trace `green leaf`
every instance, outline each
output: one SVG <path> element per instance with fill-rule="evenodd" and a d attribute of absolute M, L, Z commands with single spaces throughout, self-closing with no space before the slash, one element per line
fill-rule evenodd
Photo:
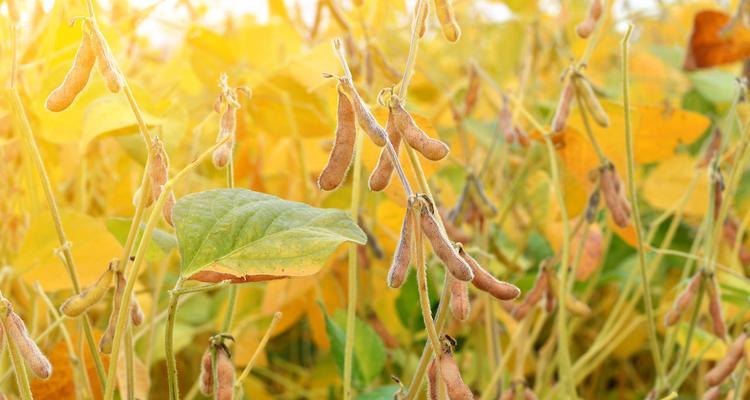
<path fill-rule="evenodd" d="M 176 238 L 171 234 L 165 231 L 159 229 L 155 229 L 152 233 L 152 239 L 148 244 L 146 248 L 146 259 L 149 261 L 157 261 L 170 252 L 177 244 Z M 132 219 L 128 218 L 121 218 L 115 217 L 106 220 L 106 226 L 110 233 L 124 246 L 130 228 Z M 143 235 L 145 224 L 141 223 L 139 230 L 133 249 L 137 248 Z"/>
<path fill-rule="evenodd" d="M 713 103 L 727 103 L 731 102 L 737 90 L 735 74 L 718 70 L 706 70 L 690 73 L 688 76 L 696 90 L 706 99 Z"/>
<path fill-rule="evenodd" d="M 344 211 L 333 209 L 318 209 L 302 203 L 283 200 L 273 196 L 244 189 L 217 189 L 191 194 L 180 199 L 175 205 L 174 220 L 181 260 L 181 274 L 188 278 L 200 272 L 210 272 L 254 280 L 271 279 L 268 277 L 302 276 L 314 274 L 320 269 L 328 257 L 341 243 L 348 241 L 360 244 L 366 243 L 366 235 Z"/>
<path fill-rule="evenodd" d="M 386 356 L 385 347 L 381 339 L 371 326 L 360 319 L 355 318 L 355 332 L 352 376 L 354 384 L 359 387 L 365 387 L 376 377 L 380 374 L 385 364 Z M 331 318 L 321 306 L 324 311 L 326 326 L 331 342 L 331 351 L 340 371 L 343 376 L 344 357 L 346 338 L 345 330 L 346 322 L 346 314 L 341 310 L 337 310 Z"/>

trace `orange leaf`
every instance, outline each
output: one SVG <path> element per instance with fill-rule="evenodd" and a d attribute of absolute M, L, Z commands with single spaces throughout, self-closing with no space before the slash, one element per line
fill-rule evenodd
<path fill-rule="evenodd" d="M 742 24 L 730 24 L 730 16 L 720 11 L 714 10 L 705 10 L 700 12 L 695 16 L 692 34 L 689 40 L 686 58 L 683 67 L 687 71 L 730 63 L 742 60 L 750 55 L 750 30 Z"/>

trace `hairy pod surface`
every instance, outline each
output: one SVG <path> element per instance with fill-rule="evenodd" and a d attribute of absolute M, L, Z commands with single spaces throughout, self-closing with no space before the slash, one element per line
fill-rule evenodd
<path fill-rule="evenodd" d="M 433 357 L 430 362 L 428 366 L 427 373 L 428 380 L 427 395 L 429 400 L 439 400 L 439 389 L 438 385 L 439 383 L 437 377 L 438 373 L 438 369 L 435 356 Z"/>
<path fill-rule="evenodd" d="M 557 107 L 556 112 L 552 121 L 552 130 L 555 134 L 563 131 L 566 125 L 572 106 L 572 102 L 575 92 L 575 87 L 573 83 L 573 79 L 569 77 L 561 93 Z"/>
<path fill-rule="evenodd" d="M 408 274 L 411 255 L 411 247 L 413 240 L 413 213 L 407 209 L 402 225 L 400 238 L 396 248 L 391 266 L 389 270 L 387 278 L 388 286 L 392 288 L 398 288 L 402 286 Z"/>
<path fill-rule="evenodd" d="M 115 275 L 115 289 L 112 300 L 113 305 L 107 327 L 99 342 L 100 351 L 105 354 L 110 354 L 112 350 L 112 346 L 119 312 L 126 284 L 126 281 L 123 273 L 119 271 Z"/>
<path fill-rule="evenodd" d="M 93 285 L 68 299 L 62 304 L 60 310 L 65 316 L 73 318 L 79 316 L 92 306 L 100 301 L 109 288 L 115 273 L 111 262 L 107 269 L 97 280 Z"/>
<path fill-rule="evenodd" d="M 597 23 L 601 16 L 603 7 L 601 1 L 602 0 L 592 0 L 587 16 L 583 21 L 576 26 L 576 32 L 578 36 L 585 39 L 589 37 L 595 28 Z"/>
<path fill-rule="evenodd" d="M 506 301 L 515 299 L 520 296 L 521 292 L 519 288 L 509 283 L 499 280 L 487 271 L 469 254 L 463 248 L 459 248 L 459 253 L 464 260 L 470 267 L 475 275 L 471 283 L 478 289 L 486 292 L 490 294 L 494 297 L 500 300 Z"/>
<path fill-rule="evenodd" d="M 435 8 L 437 16 L 441 26 L 444 37 L 451 42 L 455 42 L 460 38 L 461 30 L 456 20 L 453 8 L 450 0 L 435 0 Z"/>
<path fill-rule="evenodd" d="M 468 283 L 457 279 L 449 274 L 447 277 L 451 295 L 449 304 L 452 315 L 459 321 L 464 321 L 469 318 L 471 311 L 471 306 L 468 289 Z"/>
<path fill-rule="evenodd" d="M 105 81 L 107 88 L 113 93 L 117 93 L 123 88 L 123 81 L 114 58 L 108 45 L 103 35 L 94 22 L 84 20 L 91 39 L 91 44 L 97 60 L 97 65 L 99 72 Z"/>
<path fill-rule="evenodd" d="M 573 79 L 584 106 L 597 124 L 603 127 L 608 127 L 610 124 L 609 118 L 597 97 L 589 81 L 584 76 L 578 76 Z"/>
<path fill-rule="evenodd" d="M 351 102 L 341 90 L 337 90 L 338 94 L 337 129 L 336 128 L 334 145 L 329 157 L 328 163 L 324 168 L 318 180 L 318 186 L 323 190 L 330 191 L 340 186 L 344 179 L 351 164 L 353 158 L 356 135 L 355 118 L 355 114 L 353 106 Z"/>
<path fill-rule="evenodd" d="M 734 370 L 739 362 L 743 359 L 745 350 L 745 343 L 747 339 L 747 333 L 742 332 L 732 343 L 727 350 L 725 357 L 720 360 L 705 376 L 705 381 L 708 386 L 717 386 L 727 379 Z"/>
<path fill-rule="evenodd" d="M 67 73 L 62 83 L 50 93 L 46 100 L 45 105 L 47 109 L 54 112 L 58 112 L 63 110 L 70 106 L 76 97 L 85 87 L 89 79 L 91 71 L 96 60 L 96 56 L 93 50 L 89 34 L 83 31 L 81 42 L 74 59 L 73 64 Z"/>
<path fill-rule="evenodd" d="M 631 215 L 631 207 L 622 190 L 621 182 L 613 164 L 610 163 L 600 168 L 600 189 L 606 205 L 615 223 L 619 226 L 623 228 L 628 226 Z"/>
<path fill-rule="evenodd" d="M 204 396 L 209 397 L 213 394 L 213 385 L 212 362 L 211 349 L 209 346 L 204 353 L 201 359 L 199 381 L 199 390 Z"/>
<path fill-rule="evenodd" d="M 149 207 L 160 195 L 168 179 L 169 159 L 162 141 L 157 137 L 153 138 L 151 150 L 151 161 L 149 164 L 148 176 L 151 183 L 151 195 L 148 203 Z"/>
<path fill-rule="evenodd" d="M 449 400 L 470 400 L 474 399 L 473 393 L 463 380 L 461 376 L 460 371 L 454 358 L 452 353 L 449 348 L 448 351 L 444 352 L 439 358 L 440 366 L 440 371 L 441 377 L 446 387 Z"/>
<path fill-rule="evenodd" d="M 702 271 L 698 271 L 691 279 L 687 286 L 675 300 L 673 306 L 665 316 L 665 326 L 671 326 L 677 323 L 685 311 L 691 303 L 697 294 L 702 283 L 704 275 Z"/>
<path fill-rule="evenodd" d="M 382 148 L 378 161 L 369 178 L 369 188 L 373 191 L 382 191 L 388 186 L 394 169 L 394 165 L 389 152 L 387 148 Z M 401 141 L 401 133 L 396 127 L 394 119 L 389 112 L 389 116 L 386 125 L 386 131 L 397 156 L 399 153 Z"/>
<path fill-rule="evenodd" d="M 218 385 L 217 400 L 231 400 L 233 397 L 233 389 L 235 377 L 235 373 L 234 366 L 226 349 L 222 346 L 217 348 L 217 361 Z"/>
<path fill-rule="evenodd" d="M 40 379 L 46 379 L 50 377 L 52 373 L 52 365 L 30 336 L 23 320 L 10 308 L 4 322 L 7 331 L 6 333 L 14 345 L 18 348 L 18 352 L 26 362 L 33 374 Z"/>
<path fill-rule="evenodd" d="M 707 283 L 707 290 L 709 302 L 708 309 L 710 317 L 711 315 L 713 331 L 715 335 L 722 339 L 726 336 L 726 327 L 721 307 L 719 289 L 713 276 Z"/>
<path fill-rule="evenodd" d="M 420 223 L 424 234 L 430 242 L 434 252 L 443 262 L 450 273 L 457 279 L 463 281 L 471 281 L 474 276 L 470 266 L 460 256 L 454 247 L 442 233 L 432 212 L 425 207 L 420 210 Z"/>
<path fill-rule="evenodd" d="M 359 125 L 376 145 L 380 147 L 385 146 L 387 134 L 384 128 L 379 125 L 379 124 L 357 92 L 350 80 L 346 78 L 342 78 L 340 87 L 350 100 L 353 107 L 357 122 Z"/>
<path fill-rule="evenodd" d="M 425 0 L 421 2 L 421 7 L 417 11 L 418 15 L 417 22 L 417 29 L 416 27 L 418 37 L 422 38 L 426 32 L 428 24 L 428 20 L 427 18 L 429 14 L 429 1 Z"/>
<path fill-rule="evenodd" d="M 449 152 L 449 147 L 443 142 L 437 139 L 432 138 L 419 128 L 411 116 L 402 106 L 399 101 L 393 101 L 390 112 L 393 118 L 397 128 L 401 133 L 405 141 L 413 148 L 419 152 L 425 157 L 430 160 L 435 161 L 441 160 L 447 156 Z"/>

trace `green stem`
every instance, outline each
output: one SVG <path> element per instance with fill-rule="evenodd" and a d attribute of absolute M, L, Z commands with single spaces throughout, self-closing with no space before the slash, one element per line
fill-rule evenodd
<path fill-rule="evenodd" d="M 224 144 L 225 140 L 216 143 L 203 153 L 195 160 L 181 170 L 163 186 L 163 190 L 156 201 L 150 214 L 141 240 L 137 249 L 134 262 L 128 273 L 127 283 L 123 295 L 123 299 L 130 299 L 133 294 L 134 287 L 138 277 L 140 267 L 145 259 L 146 249 L 150 241 L 151 236 L 161 215 L 162 209 L 176 182 L 180 180 L 184 176 L 211 155 L 216 148 Z M 115 332 L 113 340 L 111 359 L 117 361 L 122 343 L 123 335 L 128 321 L 129 307 L 121 307 L 117 316 Z M 112 400 L 114 396 L 116 365 L 118 363 L 112 362 L 109 367 L 104 396 L 104 400 Z"/>
<path fill-rule="evenodd" d="M 276 312 L 266 332 L 262 338 L 251 358 L 236 381 L 234 385 L 235 397 L 238 398 L 238 391 L 242 386 L 242 382 L 246 379 L 269 340 L 271 335 L 282 316 L 282 312 Z"/>
<path fill-rule="evenodd" d="M 358 285 L 357 275 L 358 263 L 357 244 L 350 244 L 348 251 L 348 295 L 347 310 L 346 337 L 344 359 L 344 377 L 343 396 L 345 400 L 352 399 L 352 394 L 353 353 L 355 337 L 356 309 L 357 305 Z M 353 172 L 352 193 L 350 209 L 351 217 L 354 222 L 358 220 L 361 193 L 362 153 L 364 135 L 361 131 L 356 137 L 355 148 L 355 155 Z"/>
<path fill-rule="evenodd" d="M 236 285 L 232 285 L 229 289 L 227 308 L 222 328 L 222 332 L 229 332 L 231 327 L 235 309 L 238 289 Z M 230 153 L 226 171 L 227 185 L 228 188 L 235 188 L 234 173 L 234 137 L 232 140 L 233 144 Z"/>
<path fill-rule="evenodd" d="M 167 368 L 168 381 L 169 399 L 179 399 L 178 374 L 177 376 L 175 353 L 174 355 L 173 339 L 176 314 L 181 286 L 183 281 L 180 276 L 175 284 L 174 288 L 169 293 L 169 298 L 167 319 L 165 327 L 165 357 Z"/>
<path fill-rule="evenodd" d="M 135 396 L 134 357 L 134 347 L 132 331 L 132 327 L 129 325 L 126 331 L 125 342 L 126 377 L 126 392 L 128 400 L 135 400 Z"/>
<path fill-rule="evenodd" d="M 627 177 L 630 200 L 633 212 L 637 245 L 638 261 L 641 274 L 648 324 L 648 332 L 650 348 L 657 373 L 656 385 L 658 390 L 664 379 L 664 369 L 661 360 L 656 330 L 652 296 L 645 258 L 645 250 L 643 240 L 642 223 L 639 210 L 635 179 L 635 167 L 633 143 L 633 135 L 631 129 L 631 122 L 629 98 L 628 59 L 628 44 L 633 29 L 633 25 L 629 25 L 622 41 L 622 82 L 623 102 L 625 118 L 625 130 L 628 173 Z"/>

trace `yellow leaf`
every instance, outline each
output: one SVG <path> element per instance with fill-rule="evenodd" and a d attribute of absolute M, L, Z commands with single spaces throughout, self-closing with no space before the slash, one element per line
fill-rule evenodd
<path fill-rule="evenodd" d="M 41 210 L 33 219 L 26 234 L 24 241 L 14 263 L 19 275 L 30 284 L 38 280 L 46 291 L 53 291 L 72 288 L 72 286 L 62 262 L 55 253 L 59 245 L 51 215 L 45 210 Z M 79 280 L 82 286 L 87 286 L 94 282 L 105 269 L 112 258 L 121 256 L 121 245 L 108 231 L 103 221 L 73 210 L 61 210 L 61 217 L 72 251 Z"/>
<path fill-rule="evenodd" d="M 650 173 L 644 183 L 642 193 L 643 197 L 652 207 L 662 210 L 672 210 L 686 193 L 693 179 L 697 179 L 695 186 L 684 207 L 684 212 L 687 216 L 700 217 L 704 216 L 709 207 L 709 191 L 710 187 L 706 169 L 697 170 L 696 161 L 690 156 L 686 154 L 679 154 L 658 164 Z"/>

